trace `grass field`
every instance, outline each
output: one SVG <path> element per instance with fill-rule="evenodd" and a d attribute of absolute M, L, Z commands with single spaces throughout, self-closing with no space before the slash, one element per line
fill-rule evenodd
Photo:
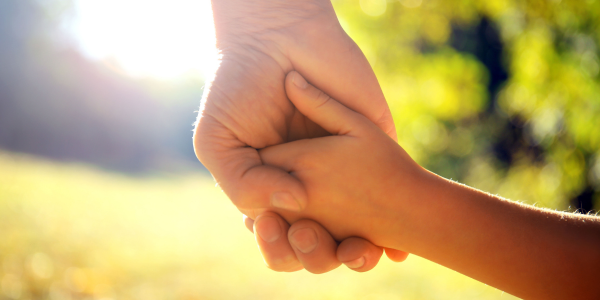
<path fill-rule="evenodd" d="M 74 164 L 57 163 L 31 157 L 0 152 L 0 299 L 294 299 L 515 299 L 509 295 L 413 255 L 405 263 L 395 264 L 384 258 L 372 272 L 356 273 L 343 267 L 326 274 L 314 275 L 304 271 L 292 273 L 277 273 L 266 268 L 251 235 L 243 225 L 240 214 L 214 184 L 211 178 L 203 174 L 153 175 L 134 177 Z"/>

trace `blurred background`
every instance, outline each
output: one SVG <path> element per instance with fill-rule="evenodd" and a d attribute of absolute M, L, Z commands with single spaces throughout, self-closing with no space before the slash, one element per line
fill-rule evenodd
<path fill-rule="evenodd" d="M 442 1 L 414 0 L 387 1 L 363 0 L 357 5 L 339 5 L 339 13 L 347 30 L 361 47 L 374 67 L 394 116 L 401 145 L 422 165 L 441 175 L 507 198 L 554 209 L 588 212 L 600 206 L 600 91 L 598 49 L 600 38 L 600 2 L 591 0 L 581 1 L 520 1 L 502 0 L 480 1 Z"/>
<path fill-rule="evenodd" d="M 10 151 L 28 153 L 62 161 L 75 161 L 89 163 L 108 169 L 130 172 L 142 172 L 159 169 L 199 168 L 191 143 L 191 131 L 202 90 L 204 73 L 210 70 L 211 60 L 211 17 L 210 6 L 204 1 L 70 1 L 66 0 L 16 1 L 10 0 L 0 4 L 0 124 L 0 147 Z"/>
<path fill-rule="evenodd" d="M 251 236 L 242 225 L 240 213 L 231 205 L 193 154 L 191 134 L 205 78 L 215 69 L 209 1 L 73 0 L 0 0 L 0 299 L 410 299 L 512 299 L 506 294 L 413 255 L 403 264 L 394 264 L 385 259 L 372 271 L 361 275 L 342 268 L 319 276 L 302 271 L 287 275 L 266 269 Z M 600 83 L 599 79 L 600 1 L 571 1 L 497 0 L 481 1 L 403 0 L 334 0 L 334 5 L 343 26 L 365 53 L 377 75 L 393 113 L 402 146 L 421 164 L 438 174 L 511 199 L 548 208 L 589 213 L 600 209 Z"/>

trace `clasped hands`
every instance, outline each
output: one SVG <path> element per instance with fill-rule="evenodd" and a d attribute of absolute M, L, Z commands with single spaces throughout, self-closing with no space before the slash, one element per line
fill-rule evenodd
<path fill-rule="evenodd" d="M 297 258 L 309 271 L 316 270 L 313 262 L 315 256 L 330 257 L 333 263 L 336 243 L 321 226 L 327 229 L 336 240 L 344 240 L 336 252 L 338 261 L 357 271 L 366 271 L 375 266 L 381 254 L 381 249 L 355 237 L 360 236 L 378 245 L 397 248 L 402 246 L 397 239 L 404 230 L 400 222 L 402 212 L 407 210 L 403 201 L 393 201 L 398 197 L 416 199 L 424 169 L 414 162 L 401 147 L 368 119 L 353 111 L 308 83 L 297 71 L 291 71 L 286 78 L 286 91 L 290 100 L 302 114 L 329 132 L 332 136 L 304 139 L 273 146 L 259 150 L 260 158 L 265 165 L 274 166 L 284 170 L 299 180 L 305 189 L 308 201 L 300 212 L 292 213 L 284 209 L 274 210 L 293 223 L 288 230 L 288 239 Z M 283 248 L 289 247 L 284 239 L 259 226 L 266 220 L 286 229 L 286 222 L 278 222 L 276 214 L 268 213 L 258 216 L 254 228 L 258 235 L 256 239 L 265 256 L 270 254 L 269 249 L 275 241 Z M 399 254 L 395 259 L 404 259 L 406 255 Z M 304 218 L 310 220 L 295 221 Z"/>
<path fill-rule="evenodd" d="M 376 198 L 381 182 L 364 189 L 369 195 L 352 194 L 359 191 L 347 188 L 368 180 L 381 162 L 347 173 L 344 167 L 359 167 L 354 162 L 365 163 L 378 144 L 371 144 L 371 133 L 381 139 L 380 133 L 387 134 L 387 142 L 395 145 L 396 133 L 390 112 L 373 71 L 361 51 L 342 29 L 329 0 L 292 1 L 274 0 L 264 1 L 212 0 L 218 50 L 222 57 L 214 78 L 206 85 L 194 137 L 194 147 L 198 157 L 232 201 L 246 216 L 246 225 L 253 230 L 266 263 L 271 268 L 278 271 L 295 271 L 304 268 L 313 273 L 328 272 L 343 263 L 356 271 L 367 271 L 374 267 L 382 254 L 386 242 L 374 234 L 377 226 L 388 226 L 373 221 L 385 217 L 354 204 Z M 329 111 L 307 115 L 309 106 L 303 106 L 302 93 L 294 101 L 290 82 L 295 77 L 308 79 L 307 91 L 316 91 L 318 97 L 339 100 L 346 112 L 335 114 Z M 363 118 L 360 128 L 370 128 L 361 149 L 366 156 L 351 152 L 341 156 L 345 147 L 354 146 L 347 137 L 351 124 L 347 115 Z M 406 252 L 385 248 L 391 260 L 400 261 L 406 259 Z M 325 193 L 334 183 L 345 185 Z M 342 176 L 355 176 L 354 181 L 347 180 Z M 285 76 L 293 70 L 299 71 L 294 75 Z M 313 174 L 310 170 L 322 170 Z"/>

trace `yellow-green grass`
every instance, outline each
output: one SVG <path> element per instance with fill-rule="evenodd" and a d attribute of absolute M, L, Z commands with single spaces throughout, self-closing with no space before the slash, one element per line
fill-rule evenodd
<path fill-rule="evenodd" d="M 214 184 L 210 176 L 203 174 L 151 175 L 134 177 L 76 164 L 58 163 L 28 156 L 0 152 L 0 299 L 270 299 L 514 299 L 509 295 L 416 256 L 410 256 L 406 262 L 397 264 L 383 258 L 375 269 L 366 273 L 357 273 L 342 267 L 326 274 L 316 275 L 303 271 L 292 273 L 276 273 L 265 266 L 252 236 L 243 225 L 241 215 Z"/>

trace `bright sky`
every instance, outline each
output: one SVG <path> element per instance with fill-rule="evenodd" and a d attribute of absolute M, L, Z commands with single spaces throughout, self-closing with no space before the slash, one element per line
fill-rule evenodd
<path fill-rule="evenodd" d="M 103 60 L 114 59 L 130 76 L 143 77 L 153 77 L 167 80 L 187 75 L 209 76 L 215 66 L 214 36 L 210 1 L 204 0 L 76 0 L 76 17 L 71 28 L 84 53 L 94 59 Z"/>

